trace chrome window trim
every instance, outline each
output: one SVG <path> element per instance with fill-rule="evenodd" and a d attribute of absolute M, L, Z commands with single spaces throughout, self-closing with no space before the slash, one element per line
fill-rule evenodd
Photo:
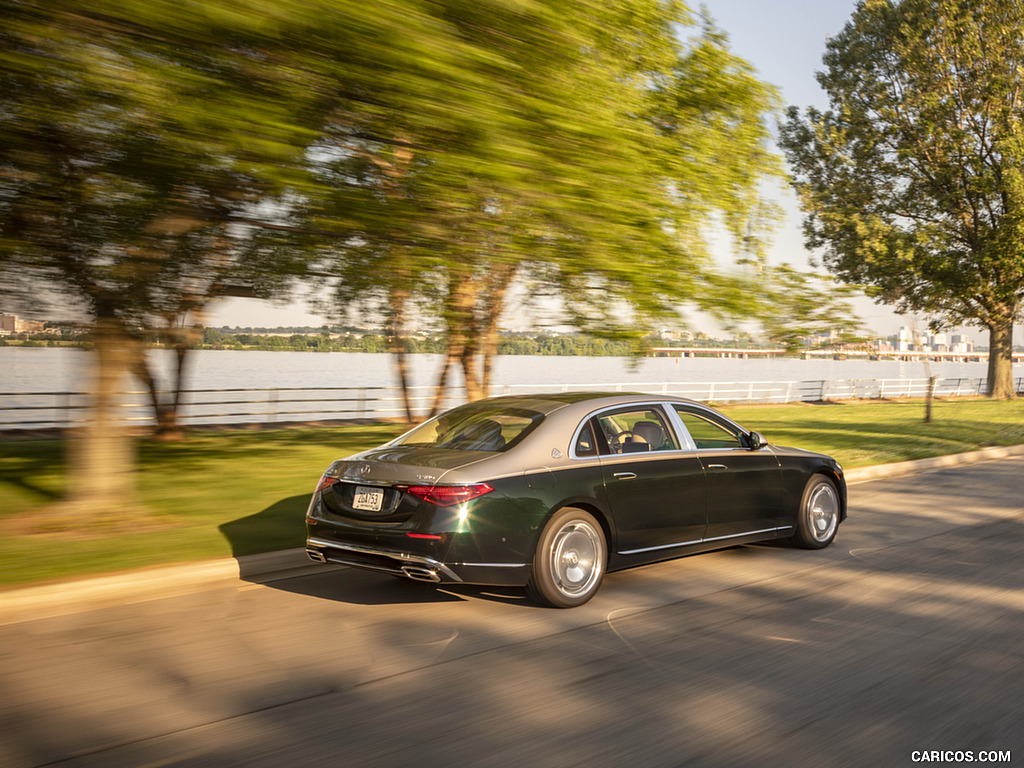
<path fill-rule="evenodd" d="M 675 408 L 676 403 L 665 403 L 665 409 L 671 422 L 677 433 L 677 436 L 685 436 L 685 440 L 680 440 L 680 444 L 685 443 L 686 448 L 681 450 L 697 451 L 695 442 Z"/>
<path fill-rule="evenodd" d="M 674 548 L 697 544 L 719 541 L 764 533 L 791 530 L 795 527 L 791 525 L 787 525 L 764 529 L 708 538 L 703 538 L 695 540 L 632 550 L 616 552 L 620 555 L 629 555 Z"/>
<path fill-rule="evenodd" d="M 671 409 L 666 401 L 654 399 L 655 400 L 610 405 L 591 412 L 580 421 L 573 433 L 569 446 L 568 454 L 570 459 L 575 461 L 601 459 L 611 456 L 620 457 L 633 455 L 650 458 L 656 455 L 677 454 L 688 452 L 693 449 L 682 448 L 657 451 L 640 454 L 613 454 L 603 455 L 599 453 L 594 456 L 577 456 L 575 448 L 580 433 L 585 425 L 592 419 L 610 411 L 637 409 L 653 406 L 660 408 L 669 428 L 678 442 L 682 445 L 686 441 L 680 440 L 680 432 L 670 413 Z M 689 433 L 683 432 L 686 436 L 689 441 Z"/>
<path fill-rule="evenodd" d="M 677 418 L 685 430 L 685 424 L 678 412 L 678 408 L 686 409 L 701 417 L 730 431 L 735 430 L 736 437 L 741 437 L 740 445 L 733 448 L 699 449 L 703 450 L 748 450 L 743 443 L 743 438 L 749 437 L 750 431 L 726 416 L 699 404 L 672 402 L 670 408 L 673 417 Z M 696 450 L 696 446 L 686 429 L 687 435 Z"/>
<path fill-rule="evenodd" d="M 697 460 L 695 452 L 689 449 L 674 449 L 660 451 L 602 455 L 603 464 L 606 466 L 610 463 L 627 465 L 642 462 L 664 461 L 688 457 Z"/>
<path fill-rule="evenodd" d="M 570 441 L 568 454 L 571 460 L 595 460 L 600 458 L 600 453 L 596 445 L 596 435 L 593 434 L 593 429 L 591 429 L 592 436 L 595 438 L 595 450 L 597 451 L 594 455 L 578 456 L 576 452 L 576 447 L 580 436 L 583 430 L 590 422 L 594 414 L 591 414 L 580 421 L 575 430 Z"/>

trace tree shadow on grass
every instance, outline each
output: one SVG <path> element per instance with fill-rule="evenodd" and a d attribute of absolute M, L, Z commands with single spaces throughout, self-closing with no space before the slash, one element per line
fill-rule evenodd
<path fill-rule="evenodd" d="M 65 460 L 63 446 L 55 441 L 12 441 L 5 444 L 0 452 L 0 484 L 5 484 L 18 489 L 38 498 L 38 504 L 44 504 L 56 501 L 60 498 L 60 492 L 37 481 L 41 477 L 62 469 Z"/>

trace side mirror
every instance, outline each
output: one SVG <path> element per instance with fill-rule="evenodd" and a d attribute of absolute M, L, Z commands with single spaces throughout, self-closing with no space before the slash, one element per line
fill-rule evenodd
<path fill-rule="evenodd" d="M 747 438 L 748 448 L 752 451 L 759 450 L 767 445 L 767 441 L 765 439 L 759 432 L 753 431 L 749 433 Z"/>

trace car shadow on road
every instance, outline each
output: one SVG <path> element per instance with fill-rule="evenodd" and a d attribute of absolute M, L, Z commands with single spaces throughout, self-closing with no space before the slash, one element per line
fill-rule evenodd
<path fill-rule="evenodd" d="M 323 600 L 359 605 L 383 605 L 441 603 L 447 604 L 477 600 L 532 606 L 521 589 L 464 585 L 440 585 L 418 582 L 405 578 L 351 568 L 326 566 L 319 572 L 306 572 L 302 575 L 263 582 L 265 586 L 285 592 Z"/>
<path fill-rule="evenodd" d="M 301 494 L 277 500 L 259 512 L 220 525 L 219 530 L 231 546 L 232 556 L 236 558 L 284 549 L 302 547 L 305 541 L 304 516 L 309 499 L 309 494 Z"/>
<path fill-rule="evenodd" d="M 530 605 L 521 589 L 459 585 L 453 586 L 419 582 L 404 578 L 335 565 L 319 565 L 297 558 L 294 568 L 269 576 L 258 568 L 250 568 L 248 564 L 262 553 L 303 547 L 305 542 L 304 517 L 309 498 L 304 494 L 280 499 L 259 512 L 221 525 L 219 529 L 231 546 L 232 554 L 239 562 L 242 580 L 287 592 L 320 599 L 353 604 L 374 605 L 417 603 L 449 603 L 477 599 L 515 604 Z"/>

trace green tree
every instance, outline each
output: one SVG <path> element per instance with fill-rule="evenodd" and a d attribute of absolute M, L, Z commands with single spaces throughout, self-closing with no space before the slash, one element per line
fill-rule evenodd
<path fill-rule="evenodd" d="M 863 341 L 866 333 L 848 300 L 858 292 L 856 287 L 838 284 L 832 279 L 798 271 L 787 264 L 777 266 L 760 266 L 755 280 L 757 304 L 751 307 L 751 316 L 759 322 L 767 341 L 793 351 L 805 346 L 807 337 L 825 335 L 835 330 L 839 335 L 837 342 L 845 344 Z"/>
<path fill-rule="evenodd" d="M 0 281 L 9 299 L 40 302 L 50 296 L 77 306 L 93 320 L 92 340 L 95 350 L 91 417 L 72 442 L 66 510 L 71 522 L 117 520 L 137 510 L 133 492 L 133 450 L 129 436 L 116 422 L 116 398 L 126 371 L 139 368 L 149 326 L 180 327 L 174 319 L 197 309 L 245 272 L 256 284 L 262 250 L 253 247 L 253 223 L 273 225 L 279 214 L 266 208 L 266 199 L 302 185 L 304 153 L 316 112 L 318 58 L 310 53 L 327 21 L 315 6 L 289 0 L 261 3 L 259 12 L 240 12 L 235 3 L 212 0 L 194 6 L 162 0 L 95 0 L 54 4 L 0 0 L 0 243 Z"/>
<path fill-rule="evenodd" d="M 211 346 L 218 346 L 226 342 L 227 335 L 217 328 L 207 327 L 203 329 L 203 344 Z"/>
<path fill-rule="evenodd" d="M 560 293 L 572 322 L 583 330 L 613 338 L 640 337 L 654 319 L 675 314 L 677 304 L 690 300 L 717 309 L 741 309 L 717 281 L 705 279 L 712 266 L 707 244 L 711 231 L 723 220 L 743 251 L 756 254 L 770 216 L 758 195 L 759 181 L 777 171 L 777 159 L 768 152 L 766 118 L 777 104 L 774 90 L 759 81 L 749 66 L 729 52 L 726 39 L 707 19 L 696 25 L 682 3 L 641 0 L 602 3 L 549 0 L 539 3 L 451 2 L 435 6 L 437 28 L 459 55 L 447 63 L 450 92 L 427 83 L 419 111 L 379 98 L 370 107 L 351 100 L 324 134 L 319 160 L 336 193 L 313 214 L 322 222 L 337 218 L 355 225 L 329 246 L 339 258 L 330 271 L 340 276 L 338 303 L 346 307 L 369 297 L 382 309 L 393 338 L 399 338 L 412 308 L 432 310 L 444 326 L 447 348 L 434 402 L 439 404 L 450 368 L 459 365 L 471 400 L 488 393 L 491 360 L 498 346 L 498 324 L 510 285 L 521 276 Z M 404 101 L 424 83 L 411 76 Z M 680 28 L 692 34 L 680 41 Z"/>
<path fill-rule="evenodd" d="M 386 351 L 388 348 L 387 340 L 382 336 L 378 334 L 365 334 L 361 340 L 361 351 L 368 353 L 378 353 Z"/>
<path fill-rule="evenodd" d="M 1021 73 L 1024 69 L 1024 6 L 1015 0 L 863 0 L 842 32 L 829 41 L 819 81 L 831 101 L 829 111 L 790 109 L 780 138 L 794 172 L 805 215 L 804 226 L 808 246 L 824 249 L 824 263 L 841 279 L 871 287 L 879 300 L 936 317 L 937 324 L 976 323 L 989 331 L 988 387 L 991 397 L 1013 398 L 1012 335 L 1014 322 L 1021 317 L 1024 279 L 1024 101 L 1021 97 Z"/>

